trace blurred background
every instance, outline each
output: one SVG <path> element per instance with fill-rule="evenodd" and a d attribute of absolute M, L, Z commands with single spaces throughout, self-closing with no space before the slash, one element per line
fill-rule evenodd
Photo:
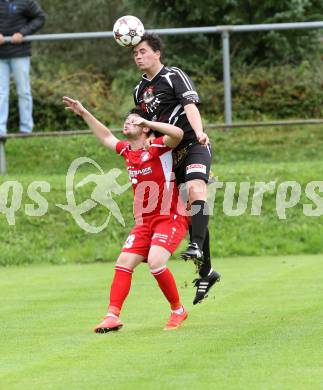
<path fill-rule="evenodd" d="M 322 29 L 237 33 L 230 34 L 233 120 L 261 120 L 323 117 L 323 38 Z M 133 62 L 131 49 L 122 48 L 111 38 L 104 39 L 33 42 L 32 75 L 34 102 L 35 131 L 71 130 L 82 127 L 80 121 L 62 111 L 60 99 L 63 94 L 69 94 L 80 99 L 107 123 L 113 126 L 120 126 L 120 120 L 132 104 L 131 92 L 138 79 L 139 74 Z M 323 20 L 323 3 L 319 0 L 284 0 L 280 1 L 266 0 L 261 2 L 253 0 L 207 0 L 197 6 L 194 0 L 168 1 L 134 1 L 98 0 L 87 1 L 39 0 L 47 16 L 46 24 L 39 34 L 70 32 L 111 31 L 114 23 L 118 17 L 128 14 L 135 15 L 143 21 L 146 29 L 160 28 L 210 26 L 233 24 L 248 24 L 302 22 Z M 165 47 L 165 64 L 176 65 L 188 73 L 195 82 L 202 99 L 201 111 L 204 115 L 204 122 L 223 122 L 222 42 L 220 34 L 192 34 L 188 35 L 163 36 Z M 9 128 L 13 131 L 18 130 L 18 115 L 15 92 L 12 87 L 11 95 Z"/>
<path fill-rule="evenodd" d="M 208 129 L 208 124 L 223 122 L 224 108 L 221 34 L 190 35 L 162 36 L 165 43 L 165 64 L 179 66 L 192 77 L 200 94 L 202 103 L 200 108 L 213 145 L 213 173 L 221 182 L 237 182 L 233 208 L 239 197 L 239 183 L 246 181 L 251 183 L 248 206 L 246 212 L 234 218 L 227 216 L 223 211 L 224 190 L 219 190 L 215 202 L 215 215 L 210 220 L 212 235 L 212 252 L 214 256 L 278 255 L 316 253 L 323 253 L 322 231 L 323 217 L 308 217 L 303 214 L 303 204 L 309 203 L 318 208 L 306 195 L 305 190 L 308 182 L 322 180 L 323 124 L 226 129 Z M 83 155 L 95 160 L 105 172 L 116 167 L 123 169 L 123 161 L 105 150 L 92 135 L 44 138 L 35 137 L 6 140 L 7 174 L 1 180 L 18 180 L 23 186 L 21 207 L 15 214 L 16 224 L 9 227 L 5 215 L 0 215 L 1 249 L 0 265 L 42 262 L 52 263 L 114 261 L 128 233 L 128 229 L 123 227 L 113 217 L 104 232 L 94 235 L 84 232 L 69 214 L 54 205 L 66 203 L 65 180 L 67 171 L 72 161 Z M 323 50 L 322 29 L 230 33 L 233 121 L 260 121 L 323 118 Z M 33 42 L 32 81 L 34 104 L 35 132 L 65 131 L 87 128 L 82 120 L 64 110 L 61 99 L 64 94 L 78 99 L 102 121 L 112 128 L 120 128 L 126 113 L 133 104 L 132 91 L 141 76 L 133 62 L 131 49 L 122 48 L 111 38 L 97 39 Z M 261 2 L 253 0 L 206 0 L 197 4 L 192 0 L 168 1 L 118 1 L 95 0 L 87 1 L 39 0 L 48 20 L 39 34 L 103 31 L 112 31 L 114 22 L 122 15 L 132 14 L 140 18 L 147 29 L 160 28 L 212 26 L 230 24 L 250 24 L 300 22 L 323 20 L 323 2 L 318 0 L 266 0 Z M 299 204 L 287 210 L 287 220 L 278 219 L 276 208 L 276 190 L 265 194 L 262 215 L 251 216 L 251 201 L 256 181 L 280 183 L 291 180 L 299 182 L 302 190 Z M 50 182 L 51 192 L 44 195 L 49 204 L 49 211 L 42 217 L 31 217 L 25 214 L 25 205 L 33 203 L 27 193 L 27 188 L 35 179 Z M 117 198 L 128 227 L 132 225 L 132 190 Z M 18 131 L 18 113 L 16 93 L 12 82 L 11 95 L 9 133 Z M 95 209 L 83 217 L 97 226 L 105 222 L 107 210 L 98 204 Z M 94 187 L 90 185 L 76 193 L 78 203 L 89 198 Z M 128 179 L 125 171 L 120 178 L 120 184 L 126 183 Z M 84 174 L 97 173 L 89 167 L 83 167 Z M 317 203 L 320 199 L 320 188 L 316 188 Z M 10 191 L 8 205 L 13 197 Z"/>

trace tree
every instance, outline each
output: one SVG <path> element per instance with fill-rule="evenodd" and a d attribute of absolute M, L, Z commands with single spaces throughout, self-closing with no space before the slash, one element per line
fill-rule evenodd
<path fill-rule="evenodd" d="M 35 43 L 35 57 L 38 57 L 35 64 L 45 70 L 55 72 L 58 67 L 76 64 L 81 68 L 91 66 L 93 70 L 103 73 L 111 81 L 120 68 L 126 66 L 131 58 L 129 50 L 120 48 L 112 38 L 103 39 L 73 40 L 39 42 Z M 121 16 L 127 14 L 134 14 L 134 4 L 126 6 L 124 2 L 116 0 L 97 0 L 85 1 L 69 0 L 71 1 L 59 0 L 54 1 L 48 0 L 41 0 L 40 3 L 47 15 L 46 23 L 41 32 L 43 34 L 85 32 L 102 31 L 112 31 L 114 22 Z"/>
<path fill-rule="evenodd" d="M 323 10 L 323 2 L 319 0 L 265 0 L 261 2 L 257 0 L 205 0 L 197 5 L 195 0 L 150 0 L 148 8 L 146 0 L 137 0 L 136 4 L 146 9 L 146 17 L 143 22 L 148 28 L 207 26 L 211 26 L 231 24 L 251 24 L 295 22 L 322 20 Z M 304 59 L 313 56 L 317 50 L 319 29 L 314 30 L 290 30 L 231 34 L 231 48 L 233 56 L 238 63 L 253 64 L 297 63 Z M 194 35 L 166 36 L 167 56 L 170 61 L 194 73 L 208 73 L 217 74 L 221 73 L 221 41 L 219 36 L 214 34 Z"/>

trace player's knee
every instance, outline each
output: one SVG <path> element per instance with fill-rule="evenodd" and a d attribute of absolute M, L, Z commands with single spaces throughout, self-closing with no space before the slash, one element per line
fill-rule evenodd
<path fill-rule="evenodd" d="M 196 200 L 206 200 L 207 188 L 206 184 L 203 180 L 197 179 L 187 182 L 188 190 L 188 195 L 190 203 L 192 203 Z"/>
<path fill-rule="evenodd" d="M 148 257 L 148 264 L 150 269 L 152 270 L 160 268 L 166 265 L 166 263 L 165 259 L 157 257 L 151 258 Z"/>
<path fill-rule="evenodd" d="M 126 254 L 122 253 L 121 254 L 117 260 L 116 263 L 116 265 L 129 269 L 133 270 L 137 264 L 136 263 L 135 259 L 131 258 L 133 257 Z"/>

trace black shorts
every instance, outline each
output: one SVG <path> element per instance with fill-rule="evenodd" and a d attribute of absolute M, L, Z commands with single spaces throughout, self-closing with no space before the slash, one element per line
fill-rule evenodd
<path fill-rule="evenodd" d="M 211 147 L 210 145 L 206 146 L 206 147 L 198 143 L 196 143 L 189 147 L 185 156 L 180 156 L 183 157 L 178 165 L 175 164 L 174 169 L 177 185 L 179 185 L 188 181 L 196 179 L 200 179 L 208 183 L 211 163 L 212 158 Z M 182 151 L 176 152 L 181 154 Z M 175 160 L 176 162 L 176 155 Z"/>

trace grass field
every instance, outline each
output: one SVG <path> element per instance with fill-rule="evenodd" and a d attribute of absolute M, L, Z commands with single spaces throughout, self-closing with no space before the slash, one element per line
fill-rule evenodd
<path fill-rule="evenodd" d="M 215 201 L 215 214 L 210 220 L 210 228 L 212 235 L 211 249 L 213 254 L 220 257 L 231 256 L 298 254 L 310 254 L 323 253 L 322 231 L 323 227 L 323 215 L 316 217 L 304 216 L 302 205 L 312 203 L 305 195 L 305 188 L 309 182 L 322 180 L 323 174 L 322 150 L 323 146 L 323 126 L 296 126 L 287 128 L 235 129 L 229 132 L 221 131 L 210 131 L 214 154 L 212 170 L 222 183 L 237 182 L 235 201 L 237 200 L 238 188 L 241 182 L 249 181 L 251 185 L 248 207 L 243 215 L 236 217 L 229 217 L 223 213 L 224 189 L 218 190 Z M 14 265 L 38 262 L 43 263 L 86 263 L 107 261 L 116 258 L 129 230 L 121 225 L 112 217 L 107 228 L 99 234 L 92 235 L 83 231 L 76 223 L 70 214 L 55 206 L 56 203 L 66 204 L 66 194 L 65 181 L 68 167 L 75 158 L 85 156 L 92 158 L 107 172 L 112 168 L 117 167 L 124 170 L 123 161 L 116 155 L 107 152 L 93 136 L 75 137 L 9 140 L 6 145 L 9 175 L 0 178 L 0 186 L 4 181 L 15 180 L 20 182 L 23 188 L 21 207 L 15 212 L 16 222 L 14 226 L 9 226 L 0 204 L 0 231 L 6 232 L 0 242 L 0 265 Z M 274 182 L 279 183 L 292 180 L 299 182 L 302 190 L 300 201 L 298 205 L 286 211 L 287 220 L 278 219 L 276 209 L 276 191 L 266 194 L 261 216 L 252 216 L 250 212 L 255 181 Z M 35 180 L 47 181 L 51 187 L 51 192 L 43 194 L 49 205 L 48 211 L 44 216 L 35 218 L 25 215 L 25 205 L 34 203 L 27 195 L 28 186 Z M 118 204 L 125 218 L 127 227 L 132 226 L 132 190 L 130 189 L 117 199 Z M 91 212 L 84 215 L 85 220 L 94 221 L 96 225 L 103 224 L 107 215 L 107 209 L 99 205 Z M 93 186 L 83 188 L 79 201 L 89 199 Z M 119 182 L 126 183 L 128 179 L 125 172 Z M 85 168 L 83 174 L 90 173 Z M 93 168 L 91 173 L 97 173 Z"/>
<path fill-rule="evenodd" d="M 168 308 L 146 266 L 142 265 L 135 271 L 133 286 L 121 316 L 126 326 L 118 333 L 99 335 L 92 333 L 92 329 L 105 313 L 107 289 L 113 274 L 113 264 L 65 265 L 39 265 L 3 268 L 0 273 L 1 319 L 0 343 L 1 347 L 0 390 L 69 389 L 155 389 L 312 390 L 323 389 L 322 329 L 323 295 L 323 255 L 290 257 L 242 257 L 219 259 L 216 267 L 223 275 L 223 281 L 214 288 L 208 299 L 200 305 L 193 307 L 191 303 L 194 290 L 189 286 L 193 276 L 191 265 L 175 260 L 170 264 L 178 283 L 183 301 L 190 313 L 182 328 L 169 333 L 162 330 L 168 316 Z"/>

